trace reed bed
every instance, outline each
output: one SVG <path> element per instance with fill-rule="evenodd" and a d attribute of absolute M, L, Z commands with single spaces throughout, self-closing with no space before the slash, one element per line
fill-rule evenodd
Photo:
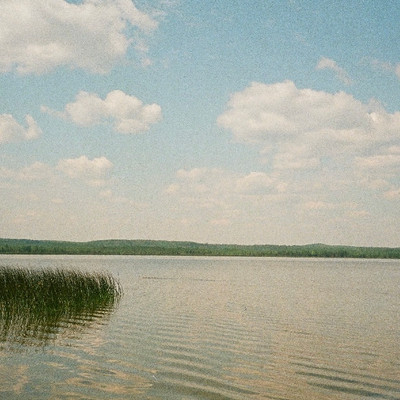
<path fill-rule="evenodd" d="M 8 267 L 1 267 L 0 272 L 0 341 L 20 340 L 27 338 L 47 338 L 58 333 L 63 326 L 75 327 L 81 325 L 86 325 L 91 321 L 96 320 L 110 313 L 118 302 L 122 294 L 120 283 L 107 273 L 87 272 L 58 269 L 27 269 Z"/>

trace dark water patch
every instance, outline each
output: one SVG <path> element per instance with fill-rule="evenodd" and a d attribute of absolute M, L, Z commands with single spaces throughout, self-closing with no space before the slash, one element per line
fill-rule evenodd
<path fill-rule="evenodd" d="M 392 384 L 396 386 L 390 386 L 391 389 L 400 392 L 400 380 L 392 379 L 385 377 L 379 376 L 375 376 L 370 374 L 366 374 L 358 373 L 354 371 L 351 371 L 323 366 L 310 363 L 292 362 L 292 364 L 301 367 L 303 367 L 309 370 L 323 371 L 333 376 L 341 375 L 355 377 L 363 380 L 364 381 L 367 379 L 381 382 L 387 384 Z M 322 374 L 316 373 L 319 375 L 326 376 L 326 374 Z M 308 373 L 307 371 L 302 373 Z M 386 387 L 390 387 L 385 385 L 384 385 Z"/>
<path fill-rule="evenodd" d="M 216 379 L 210 377 L 198 375 L 193 375 L 177 371 L 173 372 L 163 372 L 160 376 L 160 381 L 154 384 L 153 389 L 161 390 L 163 394 L 163 398 L 168 398 L 166 395 L 169 390 L 176 395 L 180 394 L 195 399 L 229 400 L 237 400 L 246 398 L 250 398 L 257 394 L 255 392 L 222 382 Z M 170 397 L 174 399 L 178 397 Z"/>
<path fill-rule="evenodd" d="M 398 396 L 394 397 L 394 396 L 382 394 L 378 392 L 375 392 L 359 388 L 354 388 L 343 386 L 327 384 L 317 383 L 310 383 L 311 386 L 317 387 L 328 390 L 334 393 L 337 392 L 345 394 L 349 394 L 364 397 L 380 399 L 391 400 L 398 400 L 399 398 Z"/>
<path fill-rule="evenodd" d="M 159 396 L 153 398 L 164 399 L 185 399 L 222 400 L 233 400 L 238 398 L 227 395 L 211 390 L 199 387 L 195 387 L 190 385 L 182 384 L 182 382 L 176 381 L 169 382 L 160 382 L 153 385 L 152 391 L 159 394 Z"/>
<path fill-rule="evenodd" d="M 396 392 L 400 393 L 400 389 L 398 389 L 392 386 L 383 385 L 370 383 L 365 381 L 346 378 L 344 377 L 336 376 L 306 372 L 297 372 L 297 374 L 318 379 L 332 381 L 340 383 L 350 384 L 370 388 L 388 391 Z"/>

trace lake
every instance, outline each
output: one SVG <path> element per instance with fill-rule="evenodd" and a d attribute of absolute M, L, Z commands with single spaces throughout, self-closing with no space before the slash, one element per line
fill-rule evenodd
<path fill-rule="evenodd" d="M 112 310 L 87 313 L 55 324 L 2 337 L 0 341 L 0 399 L 216 399 L 308 399 L 400 399 L 400 260 L 244 258 L 102 256 L 12 256 L 0 255 L 0 266 L 15 266 L 21 268 L 58 268 L 108 272 L 118 279 L 123 289 L 123 297 Z"/>

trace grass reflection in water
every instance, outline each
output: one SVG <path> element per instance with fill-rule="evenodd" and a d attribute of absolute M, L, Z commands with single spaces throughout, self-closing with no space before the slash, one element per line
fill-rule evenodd
<path fill-rule="evenodd" d="M 0 346 L 28 345 L 43 346 L 56 339 L 59 334 L 73 335 L 94 324 L 98 323 L 114 309 L 122 294 L 121 286 L 109 273 L 91 273 L 78 271 L 57 269 L 27 269 L 8 267 L 1 267 L 0 272 Z"/>

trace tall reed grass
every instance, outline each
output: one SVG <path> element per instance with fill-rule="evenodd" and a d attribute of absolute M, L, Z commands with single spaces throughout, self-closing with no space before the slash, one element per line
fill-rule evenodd
<path fill-rule="evenodd" d="M 111 312 L 118 302 L 122 294 L 120 283 L 107 273 L 92 273 L 79 271 L 56 269 L 27 269 L 8 267 L 0 267 L 0 341 L 28 341 L 35 338 L 42 342 L 53 337 L 61 330 L 66 327 L 69 329 L 87 325 L 92 321 L 98 320 Z"/>

